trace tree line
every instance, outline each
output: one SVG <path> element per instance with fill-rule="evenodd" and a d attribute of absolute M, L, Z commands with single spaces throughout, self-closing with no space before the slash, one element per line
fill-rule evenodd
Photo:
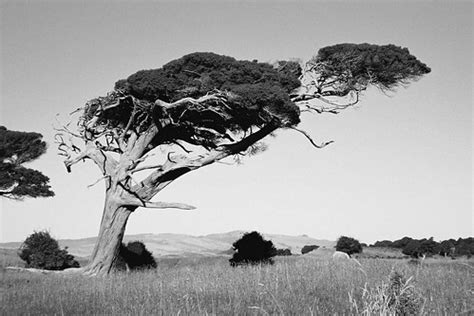
<path fill-rule="evenodd" d="M 464 256 L 471 257 L 474 253 L 474 237 L 443 240 L 443 241 L 438 242 L 432 238 L 415 239 L 408 237 L 404 237 L 394 241 L 387 240 L 377 241 L 369 247 L 381 247 L 402 249 L 403 254 L 413 257 L 420 257 L 424 255 L 429 256 L 438 255 L 456 257 Z"/>

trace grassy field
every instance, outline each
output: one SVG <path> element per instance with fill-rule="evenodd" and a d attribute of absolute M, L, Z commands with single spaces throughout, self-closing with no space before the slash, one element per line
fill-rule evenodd
<path fill-rule="evenodd" d="M 0 276 L 1 315 L 16 315 L 20 314 L 37 315 L 57 315 L 98 314 L 105 315 L 259 315 L 275 314 L 294 315 L 341 315 L 369 313 L 372 300 L 380 300 L 380 289 L 389 282 L 388 278 L 392 270 L 396 270 L 408 278 L 413 277 L 409 282 L 413 289 L 419 294 L 422 313 L 427 315 L 438 314 L 452 315 L 457 314 L 473 314 L 473 281 L 474 263 L 466 260 L 426 260 L 423 266 L 409 265 L 406 260 L 384 259 L 360 259 L 360 266 L 353 262 L 337 262 L 302 256 L 294 257 L 278 257 L 274 266 L 230 268 L 225 258 L 173 260 L 162 260 L 155 271 L 118 274 L 108 278 L 91 278 L 76 276 L 40 275 L 2 270 Z"/>

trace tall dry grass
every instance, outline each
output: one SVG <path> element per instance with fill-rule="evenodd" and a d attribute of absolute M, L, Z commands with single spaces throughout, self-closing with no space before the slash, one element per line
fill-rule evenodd
<path fill-rule="evenodd" d="M 338 315 L 361 314 L 368 298 L 367 293 L 374 292 L 388 282 L 391 272 L 396 270 L 407 279 L 411 277 L 410 284 L 419 294 L 424 314 L 445 314 L 452 315 L 465 312 L 472 308 L 472 267 L 468 263 L 460 264 L 458 260 L 425 262 L 422 267 L 409 265 L 404 260 L 360 259 L 360 265 L 353 262 L 336 262 L 301 256 L 286 258 L 279 258 L 274 266 L 231 268 L 225 258 L 208 260 L 175 260 L 161 261 L 155 271 L 121 274 L 106 278 L 68 277 L 53 275 L 36 275 L 14 272 L 0 271 L 1 315 L 15 315 L 19 314 L 38 315 L 199 315 Z"/>

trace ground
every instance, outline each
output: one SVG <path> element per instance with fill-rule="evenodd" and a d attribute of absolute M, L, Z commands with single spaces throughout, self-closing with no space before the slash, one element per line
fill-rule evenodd
<path fill-rule="evenodd" d="M 154 271 L 118 274 L 108 278 L 68 277 L 53 275 L 39 275 L 2 269 L 0 275 L 1 315 L 79 314 L 202 315 L 261 315 L 272 314 L 301 315 L 354 314 L 363 310 L 364 303 L 363 290 L 373 291 L 383 283 L 388 283 L 388 277 L 394 269 L 406 277 L 423 297 L 422 314 L 440 314 L 473 313 L 472 277 L 474 261 L 465 259 L 426 259 L 422 266 L 410 264 L 408 259 L 385 259 L 359 258 L 360 265 L 353 261 L 335 262 L 328 258 L 301 256 L 278 257 L 275 264 L 271 266 L 230 268 L 227 257 L 158 259 L 158 268 Z"/>

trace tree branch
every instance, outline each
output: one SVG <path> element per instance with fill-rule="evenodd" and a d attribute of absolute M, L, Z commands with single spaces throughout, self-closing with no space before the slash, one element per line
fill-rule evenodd
<path fill-rule="evenodd" d="M 330 144 L 334 142 L 335 141 L 331 141 L 333 140 L 326 142 L 324 142 L 318 145 L 314 141 L 307 132 L 304 131 L 294 127 L 292 127 L 290 128 L 304 135 L 310 142 L 313 146 L 320 149 L 325 147 Z"/>
<path fill-rule="evenodd" d="M 92 142 L 88 142 L 85 149 L 75 157 L 73 159 L 69 153 L 69 158 L 64 161 L 64 163 L 68 172 L 71 172 L 71 166 L 82 160 L 88 158 L 95 162 L 103 174 L 111 174 L 114 170 L 118 163 L 115 159 L 95 146 Z"/>
<path fill-rule="evenodd" d="M 196 207 L 182 203 L 178 203 L 160 202 L 144 202 L 144 204 L 138 206 L 147 208 L 162 209 L 173 209 L 188 210 L 192 210 L 196 209 Z"/>
<path fill-rule="evenodd" d="M 278 124 L 271 122 L 257 131 L 247 136 L 235 143 L 222 145 L 209 151 L 206 155 L 200 155 L 193 158 L 185 156 L 174 157 L 166 161 L 161 168 L 155 170 L 139 184 L 131 189 L 138 194 L 142 200 L 149 200 L 160 191 L 172 182 L 181 176 L 189 172 L 223 159 L 229 156 L 237 154 L 246 150 L 252 145 L 271 133 L 278 128 Z"/>

